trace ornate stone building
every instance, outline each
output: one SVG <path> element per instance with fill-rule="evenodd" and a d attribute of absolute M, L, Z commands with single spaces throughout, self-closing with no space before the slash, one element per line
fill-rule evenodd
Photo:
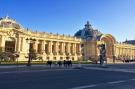
<path fill-rule="evenodd" d="M 0 19 L 0 51 L 3 52 L 7 52 L 14 53 L 14 52 L 19 54 L 19 56 L 18 60 L 21 61 L 27 61 L 28 59 L 28 57 L 27 57 L 30 51 L 30 49 L 34 49 L 38 56 L 42 57 L 42 61 L 51 60 L 62 60 L 71 59 L 76 61 L 77 60 L 81 58 L 81 42 L 82 42 L 80 38 L 77 38 L 72 36 L 68 36 L 56 34 L 49 33 L 43 32 L 34 32 L 24 28 L 14 20 L 7 16 L 5 17 Z"/>
<path fill-rule="evenodd" d="M 123 43 L 135 45 L 135 40 L 127 40 L 124 42 Z"/>
<path fill-rule="evenodd" d="M 75 60 L 73 61 L 82 60 L 91 61 L 96 62 L 94 61 L 99 61 L 99 57 L 100 53 L 99 49 L 99 45 L 104 44 L 105 44 L 106 56 L 106 62 L 109 63 L 126 62 L 127 60 L 130 61 L 135 61 L 135 45 L 133 45 L 126 43 L 118 43 L 114 37 L 110 34 L 104 34 L 93 28 L 89 22 L 85 25 L 85 28 L 76 32 L 74 36 L 70 36 L 55 34 L 43 32 L 34 32 L 28 29 L 23 28 L 23 27 L 14 20 L 7 16 L 5 17 L 0 19 L 0 49 L 1 53 L 4 52 L 14 53 L 18 53 L 19 55 L 18 61 L 28 61 L 28 56 L 32 48 L 36 53 L 42 60 L 42 61 L 51 60 L 56 60 L 54 61 L 61 60 Z M 40 60 L 39 58 L 38 61 Z"/>
<path fill-rule="evenodd" d="M 129 43 L 118 43 L 114 37 L 110 34 L 104 34 L 98 31 L 97 29 L 93 29 L 91 25 L 91 23 L 90 25 L 88 21 L 87 24 L 86 24 L 84 29 L 80 30 L 75 33 L 75 36 L 79 38 L 82 38 L 82 57 L 84 60 L 99 61 L 99 56 L 100 54 L 99 49 L 99 45 L 104 44 L 105 44 L 106 55 L 106 59 L 105 59 L 107 63 L 114 63 L 131 61 L 135 61 L 135 45 L 127 44 Z"/>

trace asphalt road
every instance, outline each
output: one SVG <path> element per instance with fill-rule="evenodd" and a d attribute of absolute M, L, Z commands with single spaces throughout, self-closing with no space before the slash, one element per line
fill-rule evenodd
<path fill-rule="evenodd" d="M 0 89 L 135 89 L 135 73 L 122 72 L 98 70 L 92 69 L 47 69 L 43 70 L 43 69 L 41 70 L 36 70 L 14 71 L 4 71 L 0 72 Z"/>

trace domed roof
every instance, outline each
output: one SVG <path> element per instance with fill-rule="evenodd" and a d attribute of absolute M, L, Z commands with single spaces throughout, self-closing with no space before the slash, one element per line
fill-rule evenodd
<path fill-rule="evenodd" d="M 135 40 L 127 40 L 126 38 L 126 41 L 122 43 L 125 43 L 135 45 Z"/>
<path fill-rule="evenodd" d="M 86 25 L 85 23 L 85 28 L 76 32 L 74 36 L 77 37 L 84 39 L 92 40 L 93 39 L 98 40 L 98 39 L 102 34 L 102 33 L 95 29 L 93 29 L 91 24 L 87 21 Z"/>
<path fill-rule="evenodd" d="M 22 27 L 14 20 L 10 18 L 8 17 L 10 16 L 5 16 L 7 17 L 0 18 L 0 27 L 8 28 L 12 27 L 18 29 Z"/>

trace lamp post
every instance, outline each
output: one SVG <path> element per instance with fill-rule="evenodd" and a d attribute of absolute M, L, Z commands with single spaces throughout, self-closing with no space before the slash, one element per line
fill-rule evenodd
<path fill-rule="evenodd" d="M 28 61 L 27 66 L 31 66 L 31 62 L 33 54 L 32 49 L 33 51 L 33 47 L 31 47 L 31 43 L 33 43 L 37 40 L 36 39 L 28 38 L 26 40 L 29 44 L 29 50 L 28 57 Z"/>

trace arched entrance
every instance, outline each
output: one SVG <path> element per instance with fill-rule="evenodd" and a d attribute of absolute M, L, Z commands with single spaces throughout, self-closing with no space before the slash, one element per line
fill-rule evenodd
<path fill-rule="evenodd" d="M 104 43 L 106 48 L 106 56 L 107 62 L 113 62 L 114 52 L 114 45 L 116 41 L 114 37 L 110 34 L 105 34 L 101 36 L 100 41 Z"/>
<path fill-rule="evenodd" d="M 15 52 L 15 39 L 13 38 L 8 38 L 5 42 L 5 52 Z"/>

